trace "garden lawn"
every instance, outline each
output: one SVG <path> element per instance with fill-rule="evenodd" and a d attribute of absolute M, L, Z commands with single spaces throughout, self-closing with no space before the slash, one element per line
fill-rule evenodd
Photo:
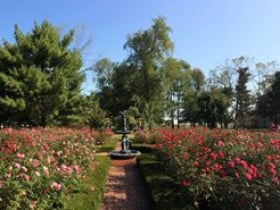
<path fill-rule="evenodd" d="M 66 204 L 66 210 L 96 210 L 100 209 L 101 204 L 105 187 L 106 179 L 107 175 L 110 165 L 110 158 L 105 156 L 98 156 L 96 157 L 97 165 L 96 163 L 96 168 L 94 171 L 88 170 L 88 172 L 87 177 L 83 183 L 83 184 L 77 192 L 73 192 L 67 199 Z"/>
<path fill-rule="evenodd" d="M 112 150 L 114 150 L 115 147 L 118 139 L 116 138 L 118 137 L 113 136 L 113 137 L 103 143 L 104 144 L 98 145 L 97 150 L 97 152 L 101 153 L 102 152 L 108 152 Z"/>
<path fill-rule="evenodd" d="M 117 134 L 115 134 L 109 139 L 105 141 L 100 145 L 98 145 L 97 150 L 98 153 L 105 152 L 109 152 L 115 149 L 117 142 L 121 139 L 121 135 Z"/>
<path fill-rule="evenodd" d="M 179 202 L 182 197 L 180 191 L 180 187 L 182 190 L 180 183 L 176 183 L 165 171 L 165 169 L 151 147 L 139 144 L 133 144 L 133 149 L 137 149 L 141 151 L 142 154 L 139 157 L 139 169 L 150 197 L 153 202 L 153 209 L 182 209 L 181 203 Z"/>

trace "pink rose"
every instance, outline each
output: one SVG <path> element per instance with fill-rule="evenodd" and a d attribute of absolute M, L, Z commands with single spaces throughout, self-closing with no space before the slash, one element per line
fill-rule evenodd
<path fill-rule="evenodd" d="M 25 155 L 21 153 L 17 153 L 16 156 L 17 158 L 22 159 L 26 156 Z"/>

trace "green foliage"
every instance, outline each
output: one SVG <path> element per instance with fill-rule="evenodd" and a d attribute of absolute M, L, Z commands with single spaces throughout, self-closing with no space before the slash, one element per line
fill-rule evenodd
<path fill-rule="evenodd" d="M 184 114 L 183 112 L 186 121 L 193 123 L 191 124 L 202 123 L 203 119 L 201 115 L 202 109 L 201 104 L 199 104 L 202 92 L 204 91 L 205 77 L 203 73 L 200 69 L 194 68 L 196 69 L 191 69 L 191 71 L 184 77 L 187 78 L 186 83 L 184 87 Z M 203 109 L 204 111 L 204 106 Z"/>
<path fill-rule="evenodd" d="M 191 68 L 189 64 L 182 60 L 177 60 L 171 57 L 166 59 L 163 66 L 163 76 L 164 90 L 166 97 L 165 103 L 164 105 L 165 113 L 165 117 L 170 116 L 171 120 L 171 125 L 174 129 L 174 125 L 175 115 L 177 115 L 177 122 L 181 122 L 180 121 L 180 117 L 181 111 L 183 107 L 183 105 L 184 91 L 188 89 L 190 80 Z M 178 124 L 179 127 L 179 123 Z"/>
<path fill-rule="evenodd" d="M 178 183 L 171 177 L 167 174 L 165 168 L 162 164 L 161 160 L 153 153 L 148 149 L 149 147 L 142 146 L 141 155 L 139 158 L 139 168 L 150 197 L 152 198 L 153 209 L 159 209 L 157 210 L 166 209 L 164 210 L 173 209 L 185 209 L 183 205 L 187 198 L 183 197 L 180 191 L 180 184 Z M 144 151 L 150 151 L 147 153 Z"/>
<path fill-rule="evenodd" d="M 227 110 L 229 107 L 229 101 L 228 96 L 224 93 L 222 89 L 213 87 L 210 90 L 201 92 L 199 96 L 197 98 L 197 105 L 196 120 L 202 125 L 206 126 L 210 128 L 214 128 L 217 127 L 217 123 L 219 123 L 221 127 L 222 126 L 227 124 L 228 122 Z"/>
<path fill-rule="evenodd" d="M 279 93 L 280 83 L 280 72 L 278 71 L 273 75 L 271 85 L 269 89 L 262 95 L 258 98 L 258 102 L 257 111 L 260 116 L 266 116 L 272 121 L 278 124 L 280 123 L 280 118 L 279 113 L 280 115 L 279 103 L 280 91 Z"/>
<path fill-rule="evenodd" d="M 182 187 L 181 195 L 185 198 L 180 200 L 184 206 L 181 209 L 239 209 L 269 209 L 274 210 L 279 209 L 279 203 L 271 204 L 277 201 L 280 196 L 279 183 L 279 157 L 278 153 L 279 147 L 279 133 L 268 133 L 241 131 L 211 130 L 199 128 L 196 129 L 193 128 L 185 130 L 162 130 L 162 136 L 158 136 L 155 149 L 158 147 L 161 160 L 163 165 L 170 177 L 181 183 Z"/>
<path fill-rule="evenodd" d="M 110 136 L 110 138 L 107 137 L 105 140 L 103 138 L 102 144 L 97 148 L 97 152 L 109 152 L 115 149 L 118 139 L 119 141 L 119 136 Z"/>
<path fill-rule="evenodd" d="M 211 70 L 211 75 L 208 79 L 208 84 L 210 91 L 210 96 L 211 94 L 213 99 L 214 98 L 216 110 L 216 115 L 217 121 L 220 125 L 222 127 L 227 128 L 229 123 L 232 121 L 230 110 L 231 105 L 232 107 L 234 94 L 233 91 L 233 83 L 232 79 L 233 75 L 233 71 L 228 69 L 227 67 L 216 67 L 218 68 L 212 71 Z"/>
<path fill-rule="evenodd" d="M 2 161 L 0 164 L 0 209 L 10 209 L 14 210 L 21 209 L 61 209 L 64 205 L 65 196 L 70 193 L 80 189 L 86 171 L 95 168 L 94 166 L 97 165 L 95 157 L 95 142 L 91 132 L 87 129 L 64 129 L 66 128 L 56 129 L 45 128 L 43 129 L 24 129 L 20 130 L 6 129 L 2 130 L 0 134 L 0 142 L 1 152 L 0 157 Z"/>
<path fill-rule="evenodd" d="M 97 79 L 100 90 L 98 97 L 100 101 L 100 107 L 105 110 L 111 118 L 116 118 L 119 114 L 120 111 L 129 110 L 134 110 L 130 112 L 132 117 L 143 120 L 150 127 L 157 122 L 160 122 L 162 117 L 163 99 L 163 82 L 162 84 L 163 72 L 162 65 L 165 58 L 171 51 L 173 49 L 173 45 L 169 37 L 170 28 L 166 24 L 163 18 L 156 18 L 151 27 L 143 31 L 139 31 L 128 37 L 128 39 L 124 46 L 130 53 L 127 59 L 120 63 L 114 63 L 105 58 L 98 61 L 94 66 L 94 70 L 97 74 L 98 79 Z M 130 122 L 134 121 L 132 118 Z"/>
<path fill-rule="evenodd" d="M 81 100 L 82 100 L 81 109 L 81 113 L 86 124 L 89 125 L 90 128 L 94 128 L 99 129 L 104 127 L 107 121 L 106 116 L 106 112 L 100 108 L 98 98 L 97 98 L 95 93 L 93 93 L 88 96 L 84 96 Z"/>
<path fill-rule="evenodd" d="M 23 34 L 17 25 L 15 27 L 15 44 L 10 44 L 5 40 L 0 48 L 0 88 L 1 86 L 0 101 L 2 108 L 0 114 L 1 118 L 4 122 L 15 121 L 19 124 L 24 123 L 46 126 L 49 123 L 53 122 L 59 114 L 73 98 L 80 94 L 80 87 L 83 80 L 83 76 L 79 71 L 82 65 L 81 54 L 75 49 L 70 48 L 74 33 L 73 29 L 62 37 L 56 28 L 45 20 L 40 26 L 35 22 L 32 32 Z"/>
<path fill-rule="evenodd" d="M 239 77 L 238 75 L 238 79 L 236 87 L 236 107 L 235 126 L 238 128 L 245 128 L 249 126 L 249 120 L 250 102 L 250 98 L 249 91 L 247 87 L 247 84 L 249 80 L 250 75 L 248 67 L 242 68 L 241 67 L 237 70 Z"/>
<path fill-rule="evenodd" d="M 123 62 L 119 64 L 115 64 L 112 68 L 110 72 L 110 79 L 106 76 L 99 75 L 98 80 L 102 80 L 106 77 L 106 85 L 101 85 L 99 81 L 100 93 L 97 95 L 99 99 L 100 103 L 100 107 L 108 112 L 109 116 L 113 118 L 118 116 L 120 111 L 127 110 L 134 105 L 135 101 L 134 102 L 134 97 L 136 93 L 136 87 L 135 82 L 137 78 L 136 75 L 137 72 L 126 62 Z M 96 66 L 98 66 L 96 72 L 100 71 L 100 61 L 101 63 L 105 60 L 103 59 L 97 62 Z M 101 70 L 107 72 L 107 66 L 106 69 Z"/>
<path fill-rule="evenodd" d="M 155 144 L 155 137 L 157 136 L 157 132 L 152 132 L 148 130 L 137 130 L 134 134 L 133 143 L 148 144 Z"/>
<path fill-rule="evenodd" d="M 129 50 L 130 54 L 128 58 L 128 62 L 137 73 L 137 76 L 134 84 L 137 88 L 135 91 L 136 106 L 141 114 L 143 118 L 150 128 L 158 116 L 157 113 L 160 109 L 161 111 L 163 93 L 160 70 L 161 63 L 163 62 L 166 55 L 171 52 L 173 48 L 173 44 L 169 37 L 169 33 L 171 29 L 167 26 L 163 18 L 157 18 L 159 19 L 154 19 L 154 23 L 149 29 L 142 31 L 136 33 L 131 36 L 129 36 L 124 48 Z"/>
<path fill-rule="evenodd" d="M 97 74 L 98 80 L 98 84 L 99 88 L 103 88 L 108 87 L 111 85 L 112 81 L 112 76 L 115 65 L 115 64 L 110 61 L 110 60 L 106 58 L 102 58 L 104 59 L 101 59 L 95 63 L 94 70 Z"/>

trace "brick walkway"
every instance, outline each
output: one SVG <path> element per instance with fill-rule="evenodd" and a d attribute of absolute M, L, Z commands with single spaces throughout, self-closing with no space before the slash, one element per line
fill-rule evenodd
<path fill-rule="evenodd" d="M 113 160 L 110 168 L 108 174 L 103 201 L 102 205 L 101 210 L 150 210 L 151 208 L 150 201 L 145 191 L 137 166 L 137 158 L 126 160 Z M 115 150 L 120 150 L 120 145 L 118 144 Z"/>

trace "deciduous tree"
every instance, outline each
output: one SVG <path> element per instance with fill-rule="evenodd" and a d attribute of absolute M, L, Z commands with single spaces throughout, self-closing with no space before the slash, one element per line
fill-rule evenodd
<path fill-rule="evenodd" d="M 167 55 L 171 52 L 173 48 L 173 44 L 169 37 L 169 33 L 171 30 L 166 24 L 164 18 L 158 18 L 153 20 L 153 25 L 149 28 L 143 31 L 139 31 L 130 36 L 129 36 L 124 48 L 128 50 L 129 54 L 128 61 L 129 63 L 137 73 L 137 79 L 134 85 L 137 87 L 136 94 L 138 107 L 143 118 L 149 127 L 151 127 L 158 117 L 162 117 L 162 112 L 158 112 L 162 110 L 163 92 L 160 70 L 163 62 Z"/>
<path fill-rule="evenodd" d="M 241 67 L 237 70 L 239 77 L 238 75 L 238 79 L 236 87 L 236 102 L 235 127 L 240 128 L 244 128 L 248 126 L 250 121 L 249 115 L 250 113 L 250 96 L 249 91 L 247 87 L 247 84 L 249 80 L 250 75 L 248 67 Z"/>

